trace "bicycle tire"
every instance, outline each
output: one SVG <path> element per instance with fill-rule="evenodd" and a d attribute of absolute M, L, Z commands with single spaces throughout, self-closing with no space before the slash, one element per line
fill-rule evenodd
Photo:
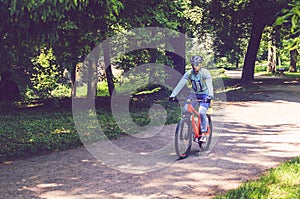
<path fill-rule="evenodd" d="M 192 144 L 192 136 L 191 123 L 189 119 L 190 118 L 184 118 L 180 120 L 177 125 L 175 135 L 175 149 L 177 157 L 180 159 L 186 158 L 190 153 Z"/>
<path fill-rule="evenodd" d="M 210 133 L 208 137 L 207 138 L 207 142 L 204 142 L 206 143 L 200 141 L 198 142 L 200 150 L 201 151 L 207 151 L 209 149 L 212 139 L 213 129 L 211 117 L 210 115 L 207 115 L 208 123 L 208 125 L 209 123 L 208 128 L 210 128 Z M 202 137 L 199 137 L 199 141 L 200 139 Z"/>

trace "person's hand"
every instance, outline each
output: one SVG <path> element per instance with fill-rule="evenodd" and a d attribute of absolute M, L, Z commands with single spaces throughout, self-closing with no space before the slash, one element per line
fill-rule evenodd
<path fill-rule="evenodd" d="M 176 100 L 176 98 L 172 96 L 170 96 L 169 99 L 170 102 L 175 102 Z"/>
<path fill-rule="evenodd" d="M 213 98 L 212 94 L 211 96 L 210 94 L 206 99 L 207 102 L 209 103 Z"/>

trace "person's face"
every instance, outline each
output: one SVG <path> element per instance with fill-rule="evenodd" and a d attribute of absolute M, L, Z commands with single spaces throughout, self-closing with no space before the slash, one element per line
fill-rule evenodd
<path fill-rule="evenodd" d="M 202 63 L 201 63 L 197 65 L 195 65 L 193 66 L 193 70 L 195 74 L 198 74 L 200 69 L 201 69 L 202 65 Z"/>

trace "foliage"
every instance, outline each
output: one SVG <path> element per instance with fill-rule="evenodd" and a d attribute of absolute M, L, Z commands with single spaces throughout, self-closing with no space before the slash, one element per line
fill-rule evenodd
<path fill-rule="evenodd" d="M 245 53 L 245 51 L 248 40 L 250 28 L 249 12 L 248 10 L 247 1 L 212 1 L 211 6 L 209 17 L 212 25 L 210 29 L 213 33 L 215 51 L 214 51 L 216 58 L 227 57 L 228 62 L 232 64 L 239 62 Z"/>
<path fill-rule="evenodd" d="M 268 67 L 267 64 L 263 64 L 259 65 L 256 65 L 255 68 L 255 73 L 262 72 L 266 72 Z"/>
<path fill-rule="evenodd" d="M 51 91 L 51 96 L 53 96 L 55 98 L 59 98 L 70 97 L 71 92 L 71 88 L 69 86 L 62 84 L 58 84 L 56 88 Z"/>
<path fill-rule="evenodd" d="M 73 1 L 40 1 L 32 0 L 28 2 L 12 1 L 11 4 L 8 0 L 1 6 L 6 16 L 2 18 L 8 19 L 7 25 L 9 28 L 5 30 L 7 35 L 18 37 L 22 36 L 14 34 L 14 29 L 24 33 L 22 40 L 24 42 L 18 42 L 24 49 L 32 49 L 26 52 L 25 58 L 32 56 L 32 53 L 41 46 L 47 46 L 52 48 L 56 57 L 56 61 L 63 71 L 65 67 L 71 72 L 77 62 L 77 56 L 85 57 L 97 43 L 118 32 L 135 27 L 159 26 L 177 30 L 184 33 L 192 28 L 191 24 L 197 24 L 201 21 L 202 9 L 198 6 L 193 5 L 192 1 L 188 0 L 180 1 L 153 1 L 146 4 L 142 1 L 138 0 L 122 1 L 115 0 L 97 1 L 79 0 Z M 12 43 L 7 48 L 9 50 L 16 45 L 11 41 L 17 40 L 10 38 L 8 41 Z M 16 27 L 12 27 L 10 21 L 17 21 L 20 23 L 14 23 Z M 17 59 L 21 56 L 18 52 L 15 55 Z M 27 65 L 28 71 L 32 71 L 29 65 Z M 17 64 L 22 66 L 22 60 Z M 10 65 L 12 61 L 7 64 Z"/>
<path fill-rule="evenodd" d="M 295 0 L 292 0 L 292 1 L 287 9 L 283 9 L 281 12 L 281 16 L 278 17 L 275 23 L 275 25 L 280 26 L 284 24 L 289 24 L 290 30 L 290 36 L 286 41 L 285 39 L 286 48 L 289 50 L 299 49 L 300 43 L 300 39 L 299 35 L 300 31 L 300 2 Z"/>
<path fill-rule="evenodd" d="M 97 96 L 109 96 L 108 88 L 107 83 L 106 81 L 101 81 L 103 82 L 99 82 L 97 85 Z"/>
<path fill-rule="evenodd" d="M 242 78 L 245 81 L 251 81 L 254 77 L 254 68 L 262 32 L 265 26 L 273 24 L 277 16 L 277 13 L 286 6 L 288 2 L 279 0 L 275 1 L 268 0 L 263 2 L 242 0 L 243 1 L 235 1 L 231 0 L 219 1 L 211 1 L 211 12 L 210 16 L 212 25 L 211 32 L 216 35 L 215 38 L 214 44 L 216 51 L 216 56 L 220 57 L 225 56 L 229 58 L 228 60 L 230 63 L 239 62 L 240 58 L 245 57 Z M 248 41 L 247 52 L 245 46 Z"/>
<path fill-rule="evenodd" d="M 43 49 L 40 54 L 36 57 L 32 59 L 33 65 L 34 63 L 34 68 L 35 72 L 32 75 L 31 81 L 32 81 L 34 89 L 37 91 L 37 95 L 42 98 L 46 98 L 53 95 L 51 95 L 51 92 L 58 86 L 57 82 L 58 83 L 60 75 L 58 66 L 55 63 L 55 57 L 52 49 L 47 50 Z"/>
<path fill-rule="evenodd" d="M 32 0 L 28 1 L 4 0 L 0 4 L 0 15 L 2 19 L 0 23 L 0 39 L 1 49 L 0 58 L 2 65 L 0 72 L 9 69 L 15 73 L 19 86 L 25 87 L 21 90 L 26 92 L 26 88 L 31 86 L 27 79 L 32 70 L 29 58 L 34 57 L 37 50 L 44 46 L 52 48 L 56 61 L 56 66 L 60 72 L 66 68 L 71 72 L 74 81 L 74 67 L 78 61 L 79 56 L 84 57 L 93 49 L 95 45 L 116 33 L 124 32 L 136 27 L 148 27 L 155 26 L 167 28 L 189 35 L 212 41 L 214 45 L 214 54 L 217 62 L 222 57 L 226 57 L 229 64 L 237 66 L 245 57 L 246 47 L 255 17 L 259 18 L 261 23 L 271 25 L 276 17 L 276 12 L 282 10 L 282 17 L 277 20 L 285 24 L 289 19 L 291 24 L 291 30 L 288 34 L 298 35 L 299 9 L 299 1 L 292 0 L 290 6 L 286 9 L 287 1 L 278 0 L 274 1 L 269 0 L 261 2 L 244 0 L 236 1 L 232 0 L 194 1 L 189 0 L 171 1 L 164 0 L 154 1 L 130 0 L 126 1 L 116 0 L 97 0 L 93 1 L 85 0 L 59 1 L 46 1 Z M 175 67 L 184 67 L 183 61 L 164 52 L 158 52 L 157 62 L 173 63 Z M 123 57 L 121 66 L 126 69 L 136 66 L 135 58 L 141 54 L 134 52 Z M 156 53 L 150 50 L 146 50 L 143 58 L 139 57 L 140 61 L 151 61 L 155 60 Z M 287 47 L 295 48 L 287 38 Z M 294 37 L 292 41 L 297 41 L 300 37 Z M 255 52 L 255 48 L 251 47 L 250 51 Z M 247 67 L 252 65 L 246 63 Z"/>
<path fill-rule="evenodd" d="M 5 48 L 1 48 L 0 59 L 7 69 L 13 65 L 17 66 L 20 71 L 25 71 L 26 74 L 31 73 L 32 70 L 29 58 L 34 56 L 35 51 L 43 46 L 51 47 L 56 58 L 57 65 L 62 70 L 66 67 L 70 72 L 78 61 L 77 57 L 81 55 L 84 56 L 91 50 L 97 41 L 101 41 L 110 33 L 107 28 L 109 28 L 113 21 L 116 21 L 116 16 L 122 8 L 122 2 L 117 0 L 95 1 L 82 0 L 66 1 L 41 1 L 37 0 L 23 1 L 15 1 L 5 0 L 0 3 L 1 16 L 2 20 L 0 29 L 1 37 L 0 44 Z M 26 83 L 25 89 L 29 82 L 22 81 Z M 25 74 L 22 78 L 27 77 Z"/>
<path fill-rule="evenodd" d="M 282 164 L 278 167 L 270 170 L 264 175 L 260 177 L 260 179 L 254 181 L 250 181 L 241 185 L 238 189 L 230 191 L 223 196 L 218 196 L 214 199 L 245 198 L 300 198 L 300 188 L 299 184 L 300 180 L 300 156 L 293 159 Z"/>

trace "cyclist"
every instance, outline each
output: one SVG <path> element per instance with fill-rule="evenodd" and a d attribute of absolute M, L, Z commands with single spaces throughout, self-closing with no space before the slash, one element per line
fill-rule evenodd
<path fill-rule="evenodd" d="M 201 121 L 201 132 L 207 132 L 207 125 L 206 112 L 210 105 L 210 100 L 213 99 L 213 90 L 212 77 L 210 73 L 207 69 L 203 68 L 203 57 L 197 55 L 191 57 L 190 62 L 193 68 L 185 73 L 177 85 L 174 89 L 169 98 L 170 101 L 174 101 L 177 94 L 178 94 L 188 81 L 190 81 L 192 88 L 192 93 L 186 99 L 193 99 L 206 100 L 206 102 L 199 102 L 199 110 Z M 202 136 L 200 141 L 204 142 L 208 141 L 207 140 L 206 136 Z M 197 105 L 197 102 L 191 102 L 194 107 Z M 187 111 L 187 103 L 184 107 L 184 111 Z"/>

